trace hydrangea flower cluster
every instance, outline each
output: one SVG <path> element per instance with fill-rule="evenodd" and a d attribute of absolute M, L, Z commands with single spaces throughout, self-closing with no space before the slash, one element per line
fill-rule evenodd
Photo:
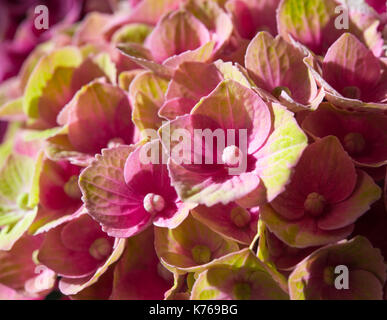
<path fill-rule="evenodd" d="M 32 11 L 20 26 L 20 14 L 36 4 L 31 0 L 19 7 L 5 1 L 0 11 L 8 19 L 0 27 L 2 67 L 0 74 L 0 256 L 0 299 L 43 299 L 59 292 L 63 299 L 166 299 L 170 300 L 223 299 L 301 300 L 318 299 L 386 299 L 387 223 L 387 27 L 386 1 L 370 0 L 172 0 L 106 1 L 75 1 L 49 1 L 50 29 L 44 33 L 34 32 Z"/>

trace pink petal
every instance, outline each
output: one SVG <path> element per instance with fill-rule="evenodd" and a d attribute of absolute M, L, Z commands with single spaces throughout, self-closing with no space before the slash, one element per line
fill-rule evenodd
<path fill-rule="evenodd" d="M 322 218 L 318 222 L 318 228 L 325 230 L 329 230 L 341 228 L 349 225 L 355 222 L 358 218 L 369 210 L 372 203 L 379 199 L 381 195 L 381 190 L 375 183 L 372 178 L 362 171 L 358 171 L 358 179 L 357 184 L 353 193 L 350 197 L 342 202 L 333 205 L 331 210 Z"/>
<path fill-rule="evenodd" d="M 368 101 L 373 98 L 367 93 L 371 91 L 378 82 L 380 78 L 381 70 L 380 64 L 378 60 L 371 51 L 366 48 L 356 37 L 348 33 L 341 36 L 329 49 L 324 59 L 323 66 L 323 76 L 326 81 L 342 94 L 345 94 L 345 87 L 356 87 L 360 89 L 361 93 L 360 97 L 364 100 Z"/>
<path fill-rule="evenodd" d="M 210 41 L 210 36 L 208 31 L 204 25 L 190 13 L 183 11 L 175 11 L 164 16 L 159 22 L 153 31 L 146 40 L 146 45 L 150 50 L 155 60 L 160 63 L 172 56 L 180 54 L 188 50 L 193 50 L 198 48 L 204 44 Z"/>

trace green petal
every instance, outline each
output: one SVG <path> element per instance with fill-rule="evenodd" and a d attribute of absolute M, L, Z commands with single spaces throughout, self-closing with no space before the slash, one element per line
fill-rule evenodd
<path fill-rule="evenodd" d="M 65 69 L 72 70 L 81 64 L 82 58 L 80 51 L 74 47 L 66 47 L 56 50 L 42 58 L 35 68 L 30 77 L 26 86 L 23 101 L 23 111 L 29 116 L 33 118 L 39 118 L 39 100 L 43 94 L 43 91 L 52 78 L 52 77 L 56 70 Z"/>
<path fill-rule="evenodd" d="M 257 166 L 260 178 L 262 179 L 267 190 L 267 199 L 269 202 L 284 190 L 285 186 L 289 181 L 290 176 L 292 172 L 291 168 L 295 166 L 307 144 L 307 137 L 298 125 L 292 113 L 279 104 L 274 103 L 272 104 L 274 115 L 274 130 L 263 148 L 258 151 L 258 161 Z"/>

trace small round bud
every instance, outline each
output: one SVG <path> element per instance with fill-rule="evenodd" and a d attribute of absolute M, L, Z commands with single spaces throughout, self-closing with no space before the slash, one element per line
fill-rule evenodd
<path fill-rule="evenodd" d="M 348 133 L 344 138 L 343 143 L 345 150 L 349 152 L 351 154 L 358 154 L 364 151 L 366 144 L 365 140 L 362 134 L 354 132 L 350 133 Z"/>
<path fill-rule="evenodd" d="M 222 160 L 225 165 L 229 167 L 236 167 L 238 166 L 240 161 L 240 156 L 241 158 L 242 154 L 240 150 L 237 146 L 233 145 L 231 146 L 229 146 L 224 149 L 222 155 Z"/>
<path fill-rule="evenodd" d="M 144 208 L 147 212 L 151 214 L 155 214 L 163 210 L 165 206 L 165 202 L 162 196 L 153 193 L 149 193 L 144 197 L 143 204 Z"/>
<path fill-rule="evenodd" d="M 211 253 L 210 249 L 206 246 L 202 245 L 197 245 L 191 249 L 191 253 L 194 260 L 197 264 L 203 264 L 208 263 L 211 259 Z"/>
<path fill-rule="evenodd" d="M 109 241 L 105 238 L 97 238 L 92 244 L 89 249 L 89 254 L 97 260 L 102 260 L 108 257 L 112 251 L 112 247 Z"/>
<path fill-rule="evenodd" d="M 243 208 L 238 206 L 233 208 L 230 213 L 230 218 L 231 220 L 237 227 L 242 228 L 246 226 L 250 223 L 251 219 L 251 214 L 247 210 Z"/>
<path fill-rule="evenodd" d="M 67 196 L 74 199 L 81 199 L 82 195 L 81 191 L 78 184 L 78 176 L 74 175 L 75 176 L 71 176 L 64 186 L 64 190 Z"/>
<path fill-rule="evenodd" d="M 313 216 L 317 217 L 321 215 L 324 211 L 326 203 L 325 198 L 321 195 L 315 192 L 313 192 L 308 195 L 304 203 L 304 207 L 305 211 Z"/>

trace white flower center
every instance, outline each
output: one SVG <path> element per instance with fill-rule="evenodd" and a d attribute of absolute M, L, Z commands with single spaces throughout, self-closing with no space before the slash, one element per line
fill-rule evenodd
<path fill-rule="evenodd" d="M 144 197 L 143 204 L 144 208 L 148 213 L 153 214 L 154 214 L 163 210 L 165 206 L 165 202 L 162 196 L 153 193 L 149 193 Z"/>
<path fill-rule="evenodd" d="M 240 159 L 242 156 L 241 150 L 236 146 L 234 145 L 230 146 L 229 146 L 224 149 L 222 155 L 222 160 L 225 165 L 229 167 L 236 167 L 239 165 Z"/>

